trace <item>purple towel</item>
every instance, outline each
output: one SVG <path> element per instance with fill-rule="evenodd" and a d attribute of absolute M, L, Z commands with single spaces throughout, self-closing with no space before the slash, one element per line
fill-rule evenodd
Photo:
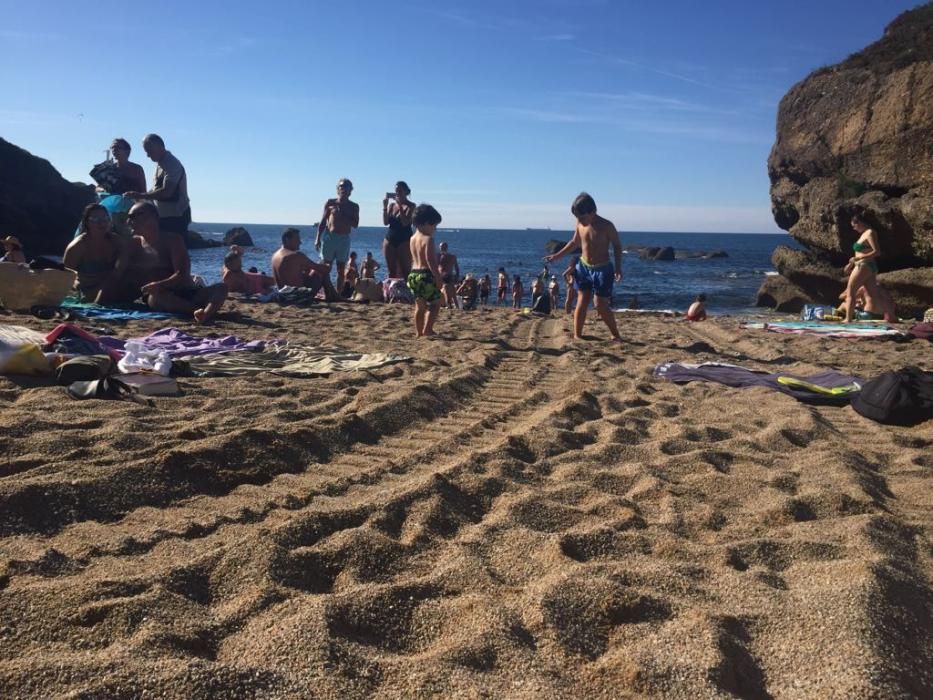
<path fill-rule="evenodd" d="M 142 343 L 150 349 L 164 351 L 168 353 L 170 357 L 175 358 L 225 352 L 249 350 L 253 351 L 264 349 L 268 342 L 263 340 L 251 341 L 245 341 L 233 336 L 217 337 L 213 338 L 192 336 L 176 328 L 165 328 L 157 331 L 145 337 L 131 339 Z M 99 337 L 99 342 L 109 348 L 123 352 L 126 341 L 122 339 L 107 336 Z"/>
<path fill-rule="evenodd" d="M 830 405 L 845 405 L 856 395 L 864 381 L 859 378 L 842 374 L 834 371 L 826 371 L 807 377 L 784 373 L 774 374 L 730 364 L 711 363 L 693 364 L 669 362 L 656 366 L 653 371 L 654 376 L 678 383 L 685 383 L 693 381 L 703 381 L 720 383 L 733 387 L 761 386 L 787 394 L 806 403 Z M 801 387 L 784 385 L 777 380 L 784 377 L 805 381 L 827 389 L 845 387 L 851 388 L 845 393 L 831 395 L 808 390 Z"/>

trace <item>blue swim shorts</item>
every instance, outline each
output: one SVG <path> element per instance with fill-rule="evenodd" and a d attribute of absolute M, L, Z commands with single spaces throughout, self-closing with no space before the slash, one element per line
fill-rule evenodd
<path fill-rule="evenodd" d="M 351 243 L 350 238 L 350 234 L 336 234 L 326 229 L 322 235 L 321 258 L 323 262 L 328 263 L 335 261 L 341 264 L 346 264 L 349 259 L 350 249 Z"/>
<path fill-rule="evenodd" d="M 574 269 L 573 276 L 575 289 L 582 292 L 592 292 L 598 297 L 611 298 L 614 280 L 614 265 L 610 262 L 597 266 L 588 265 L 581 258 Z"/>

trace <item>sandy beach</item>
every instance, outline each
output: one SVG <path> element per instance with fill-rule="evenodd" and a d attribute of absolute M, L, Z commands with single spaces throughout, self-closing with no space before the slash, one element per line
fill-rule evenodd
<path fill-rule="evenodd" d="M 652 367 L 663 361 L 718 361 L 802 374 L 831 369 L 866 377 L 911 364 L 933 368 L 933 344 L 788 336 L 741 329 L 737 317 L 695 324 L 647 315 L 618 315 L 624 344 L 611 346 L 595 314 L 586 327 L 592 341 L 571 344 L 569 317 L 533 318 L 505 310 L 441 313 L 435 341 L 412 338 L 410 307 L 344 304 L 301 309 L 234 301 L 211 331 L 247 339 L 278 338 L 411 356 L 410 362 L 309 380 L 273 376 L 179 379 L 183 396 L 156 399 L 153 409 L 126 401 L 70 401 L 61 389 L 0 377 L 0 686 L 3 697 L 516 698 L 903 698 L 933 694 L 933 602 L 930 536 L 933 525 L 933 423 L 895 429 L 863 419 L 850 408 L 808 406 L 777 392 L 701 383 L 678 385 L 651 377 Z M 140 336 L 171 323 L 135 321 L 111 326 L 120 337 Z M 48 332 L 55 323 L 8 313 L 0 321 Z"/>

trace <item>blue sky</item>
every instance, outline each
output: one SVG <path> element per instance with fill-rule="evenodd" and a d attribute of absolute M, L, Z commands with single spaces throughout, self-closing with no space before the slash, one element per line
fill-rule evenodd
<path fill-rule="evenodd" d="M 234 2 L 164 0 L 145 9 L 132 3 L 0 0 L 0 136 L 52 162 L 67 179 L 84 180 L 114 136 L 127 137 L 151 179 L 153 167 L 142 152 L 141 137 L 154 130 L 186 166 L 195 220 L 253 223 L 314 223 L 340 176 L 352 178 L 364 225 L 379 225 L 381 198 L 399 178 L 409 181 L 416 201 L 430 201 L 444 214 L 444 226 L 493 228 L 570 227 L 569 203 L 580 190 L 592 192 L 601 210 L 624 230 L 777 232 L 770 214 L 766 160 L 773 141 L 776 111 L 781 95 L 815 68 L 838 61 L 880 37 L 888 21 L 917 3 L 892 0 L 625 2 L 621 0 L 452 1 Z"/>

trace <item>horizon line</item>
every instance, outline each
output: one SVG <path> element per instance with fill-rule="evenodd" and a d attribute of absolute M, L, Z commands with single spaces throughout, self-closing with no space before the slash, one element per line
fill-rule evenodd
<path fill-rule="evenodd" d="M 736 235 L 792 235 L 787 231 L 780 230 L 771 232 L 761 231 L 727 232 L 717 231 L 648 230 L 631 229 L 623 229 L 619 233 L 662 233 Z M 462 227 L 439 227 L 436 231 L 491 231 L 544 232 L 564 233 L 572 232 L 572 229 L 553 229 L 537 227 L 517 228 L 494 228 L 461 226 Z M 315 228 L 319 222 L 308 224 L 300 224 L 292 223 L 288 224 L 249 222 L 205 222 L 191 221 L 190 228 L 199 225 L 228 225 L 232 227 L 239 226 L 274 226 L 303 228 Z M 358 229 L 366 228 L 375 229 L 383 229 L 387 227 L 380 225 L 360 225 Z"/>

